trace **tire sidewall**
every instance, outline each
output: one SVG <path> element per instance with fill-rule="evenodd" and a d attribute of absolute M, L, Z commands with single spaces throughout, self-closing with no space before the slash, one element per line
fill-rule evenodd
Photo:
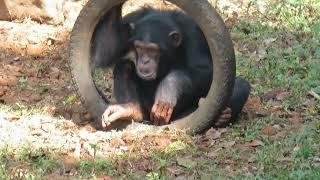
<path fill-rule="evenodd" d="M 182 9 L 196 21 L 202 30 L 206 38 L 212 55 L 213 67 L 213 80 L 207 96 L 201 106 L 187 117 L 180 119 L 165 127 L 183 129 L 192 134 L 198 133 L 206 129 L 212 125 L 214 119 L 217 118 L 221 111 L 226 105 L 232 92 L 235 79 L 235 72 L 236 68 L 234 50 L 230 35 L 222 19 L 213 7 L 205 0 L 168 0 Z M 125 0 L 90 0 L 81 11 L 75 23 L 70 40 L 70 53 L 69 64 L 74 83 L 80 96 L 82 101 L 90 113 L 96 117 L 97 123 L 100 127 L 102 114 L 108 105 L 99 94 L 92 79 L 90 64 L 90 48 L 91 38 L 95 28 L 101 16 L 113 7 L 125 2 Z"/>

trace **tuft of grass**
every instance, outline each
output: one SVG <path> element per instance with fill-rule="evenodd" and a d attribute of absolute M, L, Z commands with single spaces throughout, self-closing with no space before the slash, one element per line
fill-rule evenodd
<path fill-rule="evenodd" d="M 320 141 L 318 137 L 318 134 L 315 129 L 307 126 L 301 130 L 300 135 L 291 135 L 281 141 L 281 142 L 270 139 L 265 140 L 263 146 L 259 149 L 257 153 L 257 157 L 259 168 L 257 176 L 264 179 L 275 178 L 285 179 L 289 178 L 298 179 L 307 179 L 317 177 L 319 174 L 319 167 L 314 163 L 314 159 L 317 158 L 316 152 L 318 152 L 320 147 Z"/>
<path fill-rule="evenodd" d="M 95 178 L 101 175 L 128 177 L 135 179 L 170 179 L 184 177 L 190 177 L 196 179 L 315 179 L 320 177 L 319 155 L 320 143 L 320 123 L 319 119 L 320 107 L 320 101 L 308 95 L 310 90 L 320 95 L 320 2 L 316 0 L 293 0 L 265 1 L 267 10 L 261 12 L 257 1 L 251 0 L 251 6 L 247 9 L 251 12 L 241 16 L 230 30 L 233 34 L 237 60 L 237 74 L 246 78 L 253 84 L 253 96 L 261 96 L 274 89 L 283 89 L 289 93 L 288 97 L 280 101 L 281 105 L 280 114 L 290 115 L 294 111 L 299 114 L 299 127 L 292 126 L 288 117 L 278 115 L 277 112 L 271 112 L 263 118 L 259 117 L 237 123 L 230 128 L 227 133 L 217 140 L 211 140 L 214 145 L 206 147 L 206 141 L 197 146 L 191 143 L 189 138 L 182 137 L 163 149 L 146 149 L 146 153 L 128 153 L 115 157 L 115 161 L 95 157 L 89 160 L 83 160 L 76 164 L 77 173 L 75 178 Z M 0 179 L 40 179 L 53 172 L 63 172 L 61 162 L 51 154 L 43 150 L 34 150 L 30 147 L 19 152 L 4 148 L 0 150 Z M 20 116 L 30 115 L 38 111 L 31 107 L 17 103 L 13 108 L 0 104 L 0 111 Z M 99 87 L 107 87 L 105 72 L 101 69 L 96 69 L 93 74 L 95 82 Z M 134 165 L 146 159 L 154 168 L 143 169 L 141 174 L 137 173 Z M 276 134 L 272 136 L 263 135 L 261 131 L 264 127 L 277 125 L 278 129 Z M 76 96 L 72 95 L 66 98 L 65 104 L 71 106 L 76 102 Z M 264 102 L 261 106 L 269 112 L 273 104 Z M 27 78 L 21 78 L 18 85 L 26 88 Z M 168 166 L 176 169 L 178 173 L 173 175 L 167 173 Z M 24 169 L 21 176 L 13 176 L 19 169 Z M 94 151 L 99 149 L 99 144 L 90 144 Z M 247 144 L 252 141 L 261 142 L 253 147 Z M 49 90 L 44 86 L 42 90 L 41 91 Z M 44 66 L 42 71 L 48 71 Z M 218 9 L 222 12 L 227 9 Z"/>
<path fill-rule="evenodd" d="M 26 90 L 28 87 L 28 77 L 20 77 L 18 81 L 18 85 L 16 86 L 19 88 L 16 88 L 20 91 Z"/>
<path fill-rule="evenodd" d="M 46 113 L 45 108 L 47 107 L 42 107 L 40 108 L 29 105 L 23 104 L 18 102 L 13 105 L 10 105 L 0 104 L 0 112 L 4 114 L 7 117 L 14 117 L 18 118 L 22 117 L 26 117 L 34 115 L 43 115 Z"/>
<path fill-rule="evenodd" d="M 111 176 L 115 174 L 115 170 L 116 170 L 111 161 L 104 159 L 96 158 L 98 159 L 90 160 L 85 160 L 80 162 L 78 166 L 79 168 L 79 172 L 80 176 L 87 178 L 88 177 L 95 177 L 96 175 L 103 174 Z"/>
<path fill-rule="evenodd" d="M 281 1 L 268 1 L 268 9 L 263 13 L 257 13 L 255 18 L 251 17 L 240 20 L 231 30 L 235 35 L 236 48 L 240 50 L 236 53 L 237 61 L 237 74 L 246 77 L 253 84 L 254 90 L 253 94 L 262 95 L 270 89 L 279 88 L 287 89 L 291 95 L 282 103 L 288 109 L 300 109 L 309 91 L 319 92 L 320 87 L 320 51 L 318 47 L 320 47 L 320 42 L 319 38 L 320 32 L 315 26 L 319 26 L 320 22 L 320 15 L 319 2 L 314 0 L 283 0 Z"/>
<path fill-rule="evenodd" d="M 74 94 L 67 96 L 67 97 L 64 104 L 69 105 L 67 106 L 72 106 L 77 100 L 77 95 L 75 94 Z"/>
<path fill-rule="evenodd" d="M 61 164 L 57 161 L 49 154 L 41 149 L 35 150 L 30 147 L 26 147 L 19 151 L 15 151 L 7 147 L 0 149 L 0 179 L 40 179 L 42 177 L 55 171 L 60 171 Z"/>

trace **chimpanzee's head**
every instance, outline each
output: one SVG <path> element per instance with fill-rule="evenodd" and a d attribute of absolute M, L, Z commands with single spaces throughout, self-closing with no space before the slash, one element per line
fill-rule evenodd
<path fill-rule="evenodd" d="M 182 36 L 177 26 L 174 22 L 167 18 L 160 17 L 158 18 L 153 17 L 151 18 L 145 18 L 135 24 L 131 23 L 130 25 L 131 29 L 131 36 L 130 40 L 132 47 L 136 54 L 136 58 L 134 61 L 137 73 L 139 77 L 145 80 L 155 80 L 159 75 L 160 67 L 169 62 L 166 62 L 170 56 L 171 58 L 173 54 L 180 45 L 182 41 Z"/>

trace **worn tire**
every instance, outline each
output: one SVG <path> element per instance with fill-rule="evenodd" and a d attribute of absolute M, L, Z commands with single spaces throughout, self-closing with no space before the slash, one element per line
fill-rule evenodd
<path fill-rule="evenodd" d="M 235 58 L 233 46 L 229 33 L 222 19 L 213 7 L 205 0 L 168 0 L 182 9 L 189 15 L 194 18 L 204 33 L 209 46 L 213 61 L 213 80 L 208 95 L 198 109 L 186 117 L 180 119 L 166 126 L 160 128 L 166 127 L 171 128 L 183 129 L 192 134 L 198 133 L 210 127 L 218 116 L 227 103 L 232 92 L 235 79 Z M 82 100 L 89 112 L 93 114 L 99 121 L 102 114 L 108 105 L 100 95 L 95 86 L 91 75 L 90 62 L 90 44 L 92 35 L 95 27 L 101 16 L 114 6 L 124 3 L 127 0 L 90 0 L 81 11 L 75 23 L 72 33 L 70 43 L 70 66 L 73 79 Z"/>

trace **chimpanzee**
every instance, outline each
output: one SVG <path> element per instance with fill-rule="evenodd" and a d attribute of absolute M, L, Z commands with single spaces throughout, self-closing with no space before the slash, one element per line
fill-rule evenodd
<path fill-rule="evenodd" d="M 104 127 L 116 120 L 133 120 L 137 121 L 145 119 L 149 119 L 156 125 L 163 125 L 167 124 L 187 110 L 197 107 L 199 100 L 207 94 L 211 84 L 213 71 L 211 57 L 208 45 L 204 36 L 198 25 L 189 17 L 182 12 L 175 10 L 158 10 L 151 8 L 145 8 L 129 14 L 122 19 L 123 25 L 129 29 L 128 36 L 128 40 L 124 47 L 127 47 L 123 58 L 115 61 L 114 74 L 114 93 L 117 103 L 109 106 L 105 111 L 102 117 L 102 124 Z M 243 107 L 250 93 L 250 85 L 245 79 L 237 78 L 235 84 L 234 90 L 227 107 L 223 112 L 219 119 L 215 122 L 215 126 L 226 126 L 230 121 L 235 119 Z"/>

